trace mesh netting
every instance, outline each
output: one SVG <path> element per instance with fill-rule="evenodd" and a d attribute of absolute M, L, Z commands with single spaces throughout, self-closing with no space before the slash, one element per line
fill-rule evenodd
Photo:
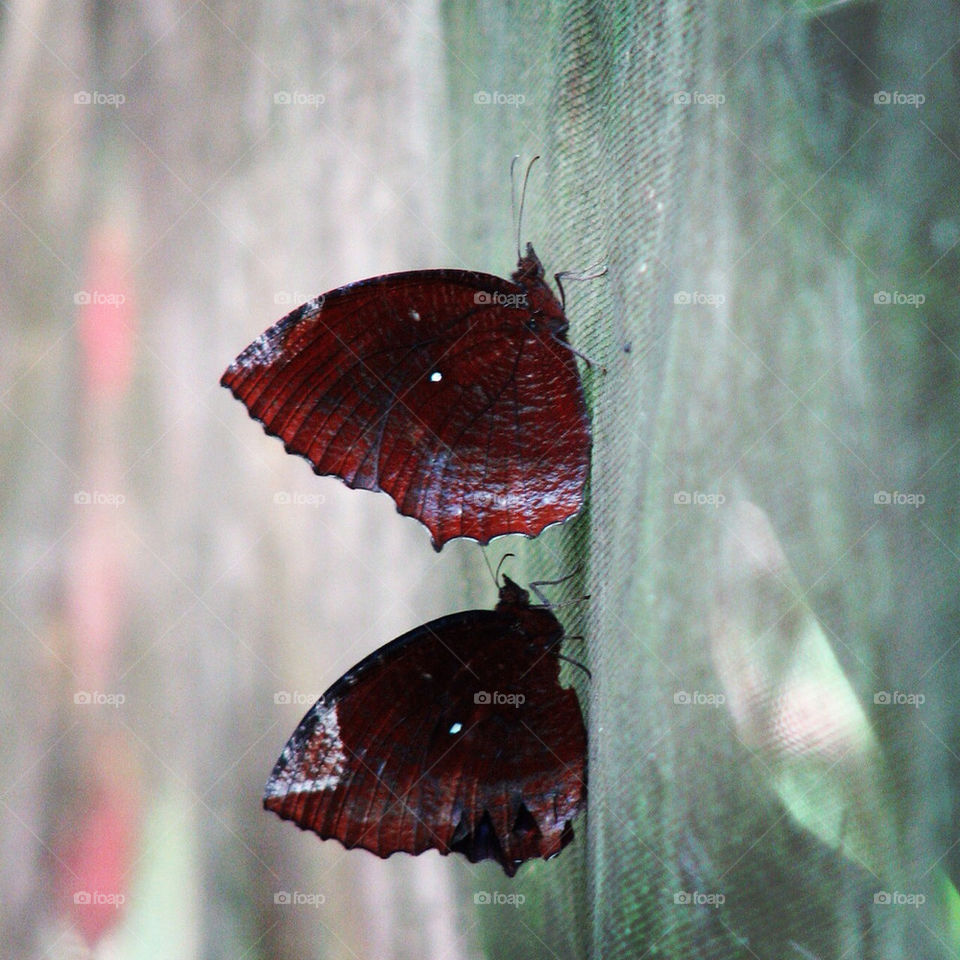
<path fill-rule="evenodd" d="M 950 843 L 915 824 L 917 810 L 940 806 L 916 787 L 917 770 L 941 784 L 948 754 L 930 739 L 918 746 L 919 718 L 905 715 L 903 698 L 938 686 L 928 669 L 947 646 L 915 601 L 901 606 L 897 581 L 917 519 L 884 507 L 884 492 L 923 486 L 903 408 L 883 400 L 891 327 L 878 325 L 875 291 L 907 279 L 911 266 L 882 241 L 884 215 L 861 185 L 894 183 L 891 164 L 870 159 L 893 130 L 915 141 L 913 119 L 871 114 L 882 65 L 903 67 L 878 41 L 876 11 L 868 5 L 751 5 L 708 12 L 682 3 L 516 9 L 504 20 L 484 7 L 446 12 L 457 211 L 468 205 L 493 248 L 477 251 L 483 263 L 503 256 L 503 207 L 486 199 L 501 196 L 510 154 L 545 153 L 544 169 L 535 168 L 524 227 L 549 271 L 608 264 L 605 279 L 567 286 L 572 341 L 598 362 L 585 376 L 593 402 L 594 454 L 589 512 L 560 531 L 550 531 L 524 551 L 530 577 L 582 570 L 583 578 L 556 590 L 567 599 L 591 591 L 590 603 L 567 610 L 568 633 L 584 633 L 593 682 L 569 672 L 589 706 L 591 735 L 589 835 L 553 864 L 530 868 L 526 884 L 543 898 L 537 926 L 497 923 L 487 938 L 488 955 L 778 957 L 934 955 L 949 948 L 950 883 L 936 863 Z M 525 97 L 521 106 L 490 108 L 478 121 L 477 90 Z M 907 408 L 924 373 L 920 365 L 892 374 Z M 895 231 L 920 214 L 920 204 L 899 211 Z"/>

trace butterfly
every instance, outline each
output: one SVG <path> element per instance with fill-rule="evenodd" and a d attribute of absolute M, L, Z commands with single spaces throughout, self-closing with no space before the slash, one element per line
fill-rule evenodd
<path fill-rule="evenodd" d="M 421 625 L 370 654 L 331 686 L 304 717 L 280 755 L 264 790 L 264 807 L 325 839 L 335 838 L 348 848 L 361 847 L 385 858 L 400 850 L 414 855 L 430 849 L 465 855 L 472 863 L 492 858 L 511 877 L 526 859 L 555 857 L 573 838 L 572 822 L 586 805 L 586 732 L 577 694 L 559 683 L 559 648 L 564 630 L 548 607 L 530 604 L 529 593 L 504 575 L 496 609 L 456 613 Z"/>
<path fill-rule="evenodd" d="M 529 243 L 509 281 L 484 273 L 448 269 L 411 271 L 374 277 L 341 287 L 301 305 L 253 341 L 224 372 L 221 381 L 268 433 L 281 438 L 287 451 L 306 457 L 317 474 L 337 476 L 351 488 L 386 491 L 401 514 L 416 518 L 428 528 L 436 551 L 452 538 L 467 537 L 482 543 L 511 532 L 536 537 L 546 526 L 571 518 L 582 506 L 591 448 L 590 425 L 575 351 L 566 340 L 568 325 L 563 305 L 545 280 L 542 264 Z"/>

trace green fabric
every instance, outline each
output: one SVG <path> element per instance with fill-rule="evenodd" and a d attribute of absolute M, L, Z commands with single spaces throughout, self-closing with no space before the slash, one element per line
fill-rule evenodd
<path fill-rule="evenodd" d="M 590 602 L 563 611 L 569 633 L 588 637 L 567 651 L 589 660 L 592 682 L 570 674 L 588 705 L 591 736 L 589 810 L 575 843 L 555 862 L 525 867 L 516 880 L 533 899 L 518 918 L 480 915 L 487 956 L 837 957 L 954 955 L 951 812 L 953 719 L 947 657 L 956 627 L 956 392 L 956 237 L 954 83 L 937 24 L 955 21 L 955 4 L 749 4 L 449 5 L 445 12 L 452 154 L 451 243 L 485 265 L 511 267 L 507 171 L 511 155 L 544 154 L 531 179 L 523 228 L 550 272 L 607 263 L 606 278 L 567 286 L 572 342 L 597 362 L 584 376 L 593 411 L 594 444 L 590 504 L 581 518 L 524 546 L 524 570 L 533 578 L 583 569 L 583 578 L 556 590 L 558 600 L 591 593 Z M 927 93 L 926 110 L 875 101 L 875 93 Z M 885 492 L 926 493 L 923 508 L 876 501 Z M 524 95 L 520 106 L 474 103 L 477 91 Z M 884 291 L 925 293 L 923 307 L 883 301 Z M 882 701 L 890 691 L 926 695 L 923 708 Z"/>

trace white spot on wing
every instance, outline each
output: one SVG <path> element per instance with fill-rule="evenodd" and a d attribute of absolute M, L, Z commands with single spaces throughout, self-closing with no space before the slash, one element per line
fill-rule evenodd
<path fill-rule="evenodd" d="M 268 335 L 270 331 L 266 331 L 255 339 L 237 358 L 231 366 L 232 370 L 242 369 L 249 370 L 272 364 L 277 358 L 279 354 L 279 346 L 270 340 Z"/>
<path fill-rule="evenodd" d="M 431 382 L 440 382 L 442 379 L 442 375 L 439 371 L 435 371 L 430 374 L 430 378 L 429 378 Z"/>
<path fill-rule="evenodd" d="M 336 789 L 342 781 L 347 760 L 340 733 L 336 704 L 328 705 L 321 700 L 316 703 L 312 711 L 315 719 L 312 736 L 296 751 L 291 751 L 289 743 L 281 755 L 287 767 L 267 783 L 266 796 L 279 797 L 307 792 L 321 792 Z"/>

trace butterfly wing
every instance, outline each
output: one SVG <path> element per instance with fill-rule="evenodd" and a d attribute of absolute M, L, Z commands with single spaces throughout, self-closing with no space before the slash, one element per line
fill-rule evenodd
<path fill-rule="evenodd" d="M 527 292 L 515 283 L 485 274 L 450 269 L 386 275 L 346 286 L 299 307 L 255 340 L 229 367 L 220 380 L 289 451 L 308 458 L 316 473 L 337 475 L 350 487 L 388 492 L 402 514 L 415 517 L 428 527 L 437 550 L 452 537 L 470 537 L 484 543 L 505 532 L 535 535 L 549 524 L 566 519 L 580 509 L 588 466 L 590 435 L 581 381 L 573 353 L 545 328 L 530 329 Z"/>
<path fill-rule="evenodd" d="M 425 624 L 373 653 L 331 687 L 304 718 L 282 752 L 265 789 L 264 807 L 325 839 L 336 838 L 347 848 L 362 847 L 384 857 L 401 850 L 415 855 L 428 849 L 463 853 L 472 861 L 496 859 L 510 876 L 526 859 L 556 855 L 573 837 L 571 822 L 584 806 L 586 734 L 576 693 L 559 685 L 559 660 L 543 646 L 550 638 L 526 636 L 517 618 L 501 611 L 469 611 Z"/>

